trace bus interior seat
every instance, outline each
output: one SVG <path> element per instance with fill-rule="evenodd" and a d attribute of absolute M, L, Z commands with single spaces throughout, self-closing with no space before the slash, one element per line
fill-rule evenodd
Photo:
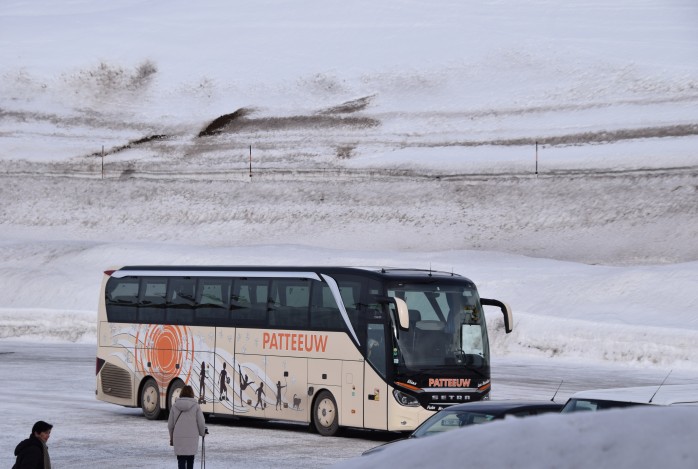
<path fill-rule="evenodd" d="M 420 320 L 415 325 L 415 329 L 413 333 L 413 340 L 416 346 L 418 344 L 419 349 L 425 357 L 436 357 L 443 356 L 445 352 L 446 335 L 444 331 L 444 324 L 438 320 Z"/>
<path fill-rule="evenodd" d="M 415 350 L 416 342 L 416 326 L 417 322 L 421 321 L 421 312 L 416 309 L 408 309 L 409 323 L 409 328 L 406 334 L 407 334 L 408 342 L 410 345 L 411 350 Z M 409 353 L 409 351 L 406 352 Z"/>

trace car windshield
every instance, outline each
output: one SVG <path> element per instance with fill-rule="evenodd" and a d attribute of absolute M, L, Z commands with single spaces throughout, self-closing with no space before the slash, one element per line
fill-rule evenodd
<path fill-rule="evenodd" d="M 593 399 L 583 399 L 571 398 L 565 405 L 561 412 L 562 413 L 585 411 L 594 411 L 643 405 L 643 404 L 630 402 Z"/>
<path fill-rule="evenodd" d="M 403 283 L 391 285 L 388 290 L 389 295 L 403 299 L 407 304 L 409 315 L 409 330 L 398 334 L 397 345 L 400 353 L 399 364 L 413 370 L 426 368 L 431 369 L 442 367 L 466 366 L 472 369 L 486 370 L 489 365 L 489 346 L 487 341 L 486 326 L 476 289 L 461 285 L 440 284 L 435 282 L 426 284 L 409 284 Z"/>
<path fill-rule="evenodd" d="M 464 411 L 454 411 L 444 410 L 429 418 L 412 433 L 411 437 L 421 437 L 434 435 L 469 425 L 488 422 L 497 418 L 496 415 L 487 413 Z"/>

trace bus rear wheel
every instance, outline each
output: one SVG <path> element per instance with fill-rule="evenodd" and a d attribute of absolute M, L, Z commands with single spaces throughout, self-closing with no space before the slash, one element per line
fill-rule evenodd
<path fill-rule="evenodd" d="M 336 434 L 339 428 L 337 406 L 335 399 L 329 391 L 323 390 L 318 395 L 314 402 L 312 417 L 312 424 L 320 435 L 327 436 L 332 436 Z"/>
<path fill-rule="evenodd" d="M 141 407 L 145 417 L 150 420 L 156 420 L 160 418 L 162 414 L 162 410 L 160 406 L 160 394 L 158 385 L 153 379 L 149 379 L 143 386 L 141 392 Z"/>
<path fill-rule="evenodd" d="M 176 400 L 180 397 L 181 391 L 184 386 L 184 384 L 181 380 L 177 379 L 172 384 L 168 393 L 168 398 L 167 402 L 168 406 L 167 405 L 168 410 L 171 410 Z"/>

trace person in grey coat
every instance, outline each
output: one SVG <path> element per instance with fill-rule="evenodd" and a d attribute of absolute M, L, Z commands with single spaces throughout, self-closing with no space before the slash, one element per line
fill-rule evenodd
<path fill-rule="evenodd" d="M 207 432 L 203 413 L 194 395 L 193 387 L 187 385 L 182 388 L 180 396 L 175 402 L 170 411 L 168 423 L 168 427 L 170 438 L 170 445 L 174 447 L 174 452 L 177 457 L 179 469 L 193 469 L 195 455 L 196 455 L 199 441 L 199 437 L 204 437 Z"/>

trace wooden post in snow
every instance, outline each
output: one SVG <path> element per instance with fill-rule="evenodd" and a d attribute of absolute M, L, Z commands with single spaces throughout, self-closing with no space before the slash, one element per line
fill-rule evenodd
<path fill-rule="evenodd" d="M 535 174 L 537 178 L 538 176 L 538 143 L 536 140 L 535 145 Z"/>

